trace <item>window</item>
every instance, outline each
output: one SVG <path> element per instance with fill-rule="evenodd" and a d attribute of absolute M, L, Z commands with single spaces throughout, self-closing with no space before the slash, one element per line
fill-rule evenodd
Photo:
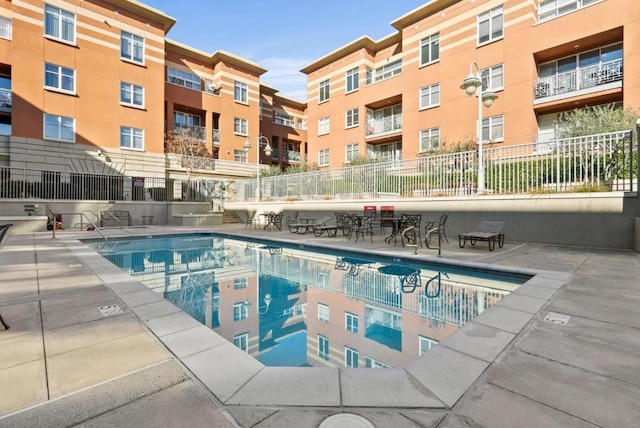
<path fill-rule="evenodd" d="M 359 108 L 354 108 L 347 111 L 346 114 L 345 124 L 346 128 L 354 127 L 359 125 Z"/>
<path fill-rule="evenodd" d="M 248 316 L 248 309 L 247 305 L 243 302 L 239 302 L 241 303 L 235 303 L 233 306 L 233 320 L 236 321 L 243 320 L 247 318 Z"/>
<path fill-rule="evenodd" d="M 329 360 L 329 339 L 323 336 L 319 335 L 318 336 L 318 356 L 326 360 Z"/>
<path fill-rule="evenodd" d="M 504 87 L 503 65 L 499 65 L 492 67 L 481 70 L 481 77 L 483 85 L 483 91 L 495 91 L 503 89 Z"/>
<path fill-rule="evenodd" d="M 489 118 L 483 119 L 482 124 L 482 136 L 483 142 L 499 142 L 504 141 L 504 133 L 503 116 L 495 116 Z"/>
<path fill-rule="evenodd" d="M 436 345 L 438 344 L 438 341 L 423 336 L 419 336 L 419 356 L 423 355 L 425 353 L 431 349 Z"/>
<path fill-rule="evenodd" d="M 128 127 L 121 127 L 120 136 L 120 147 L 123 148 L 139 150 L 144 150 L 144 131 L 140 129 Z"/>
<path fill-rule="evenodd" d="M 420 135 L 420 152 L 433 151 L 437 151 L 440 146 L 440 133 L 439 128 L 431 128 L 433 129 L 421 130 Z"/>
<path fill-rule="evenodd" d="M 358 367 L 358 357 L 359 355 L 357 350 L 347 347 L 345 347 L 345 367 L 349 367 L 356 368 Z"/>
<path fill-rule="evenodd" d="M 48 114 L 44 114 L 44 137 L 45 139 L 69 142 L 75 142 L 75 119 L 67 117 L 52 115 Z"/>
<path fill-rule="evenodd" d="M 329 164 L 329 149 L 323 149 L 319 151 L 318 160 L 318 165 L 321 166 L 328 166 Z"/>
<path fill-rule="evenodd" d="M 346 72 L 346 91 L 347 93 L 359 90 L 359 71 L 358 67 L 355 68 L 351 69 Z"/>
<path fill-rule="evenodd" d="M 400 59 L 389 63 L 381 67 L 374 69 L 367 69 L 367 85 L 369 85 L 390 78 L 402 73 L 402 60 Z"/>
<path fill-rule="evenodd" d="M 76 22 L 75 21 L 75 14 L 59 8 L 48 5 L 45 5 L 45 35 L 74 44 L 76 40 L 75 31 Z"/>
<path fill-rule="evenodd" d="M 328 305 L 318 303 L 318 320 L 322 321 L 323 322 L 329 322 L 330 318 L 330 309 Z"/>
<path fill-rule="evenodd" d="M 187 88 L 196 90 L 200 91 L 201 87 L 201 82 L 200 78 L 196 75 L 192 74 L 172 68 L 168 68 L 168 77 L 167 81 L 170 83 L 182 86 Z"/>
<path fill-rule="evenodd" d="M 345 313 L 345 329 L 353 333 L 358 334 L 359 330 L 359 317 L 356 315 L 348 313 Z"/>
<path fill-rule="evenodd" d="M 247 163 L 248 161 L 248 153 L 243 150 L 234 150 L 234 161 L 237 162 Z"/>
<path fill-rule="evenodd" d="M 126 105 L 138 107 L 144 107 L 144 91 L 142 86 L 137 85 L 124 82 L 121 82 L 121 96 L 120 102 Z"/>
<path fill-rule="evenodd" d="M 596 3 L 601 0 L 544 0 L 539 3 L 538 13 L 539 21 L 543 21 L 566 14 L 584 7 L 590 4 Z"/>
<path fill-rule="evenodd" d="M 11 40 L 12 38 L 12 23 L 11 19 L 4 17 L 0 17 L 0 38 L 8 39 Z"/>
<path fill-rule="evenodd" d="M 45 63 L 45 87 L 49 89 L 53 89 L 71 93 L 75 93 L 75 70 L 53 64 Z"/>
<path fill-rule="evenodd" d="M 328 79 L 319 83 L 318 88 L 318 102 L 320 103 L 329 100 L 329 81 Z"/>
<path fill-rule="evenodd" d="M 201 125 L 201 117 L 197 115 L 175 111 L 173 116 L 174 120 L 174 129 L 176 126 L 181 127 L 192 127 Z"/>
<path fill-rule="evenodd" d="M 141 64 L 145 63 L 144 62 L 144 38 L 124 31 L 121 31 L 121 58 L 130 61 Z"/>
<path fill-rule="evenodd" d="M 355 144 L 350 144 L 346 146 L 345 151 L 345 162 L 349 163 L 350 162 L 359 157 L 359 147 L 358 143 L 353 143 Z"/>
<path fill-rule="evenodd" d="M 432 35 L 421 40 L 420 45 L 420 66 L 422 66 L 438 60 L 439 60 L 439 33 L 437 33 Z"/>
<path fill-rule="evenodd" d="M 435 84 L 420 89 L 420 109 L 423 109 L 438 106 L 440 102 L 440 89 L 439 84 Z"/>
<path fill-rule="evenodd" d="M 238 118 L 234 118 L 234 133 L 242 135 L 248 135 L 248 123 L 246 119 Z"/>
<path fill-rule="evenodd" d="M 368 368 L 390 368 L 390 366 L 386 364 L 376 360 L 370 357 L 365 357 L 365 366 Z"/>
<path fill-rule="evenodd" d="M 330 131 L 330 119 L 329 117 L 325 117 L 318 120 L 318 135 L 324 135 L 329 133 Z"/>
<path fill-rule="evenodd" d="M 497 7 L 479 15 L 478 18 L 478 44 L 486 43 L 497 39 L 503 37 L 503 22 L 504 18 L 503 13 L 503 5 Z"/>
<path fill-rule="evenodd" d="M 248 84 L 236 81 L 234 83 L 234 101 L 240 102 L 246 104 L 248 104 Z"/>
<path fill-rule="evenodd" d="M 247 283 L 247 279 L 246 277 L 244 278 L 234 278 L 234 283 L 233 288 L 236 289 L 242 289 L 247 288 L 248 284 Z"/>
<path fill-rule="evenodd" d="M 248 352 L 248 333 L 242 333 L 244 334 L 240 334 L 233 337 L 233 344 L 238 348 L 245 352 Z"/>

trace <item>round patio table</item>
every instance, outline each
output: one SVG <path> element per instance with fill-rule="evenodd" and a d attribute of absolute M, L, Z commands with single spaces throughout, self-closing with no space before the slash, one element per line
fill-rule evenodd
<path fill-rule="evenodd" d="M 414 292 L 417 287 L 421 286 L 420 271 L 419 269 L 400 265 L 386 265 L 378 268 L 378 271 L 383 274 L 394 275 L 399 278 L 401 286 L 403 292 L 408 293 Z"/>

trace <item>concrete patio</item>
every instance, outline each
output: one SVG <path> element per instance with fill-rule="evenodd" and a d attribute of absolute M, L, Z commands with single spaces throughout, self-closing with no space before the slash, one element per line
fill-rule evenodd
<path fill-rule="evenodd" d="M 404 368 L 381 370 L 369 377 L 364 369 L 296 368 L 265 368 L 78 242 L 78 238 L 100 237 L 96 232 L 63 231 L 53 240 L 50 233 L 16 234 L 7 236 L 0 250 L 0 313 L 11 329 L 0 331 L 0 427 L 132 426 L 317 427 L 330 415 L 345 413 L 361 415 L 377 427 L 513 427 L 634 426 L 640 418 L 640 374 L 640 320 L 637 309 L 640 298 L 640 254 L 628 251 L 602 250 L 507 242 L 504 248 L 489 253 L 484 243 L 460 249 L 454 239 L 443 250 L 443 257 L 456 261 L 538 274 L 533 279 L 418 360 Z M 213 230 L 328 246 L 350 247 L 411 257 L 414 249 L 387 245 L 381 236 L 374 236 L 373 243 L 260 230 L 246 230 L 241 225 L 225 225 Z M 201 229 L 150 227 L 105 230 L 111 236 L 174 233 Z M 565 325 L 544 320 L 550 312 L 570 316 Z M 435 252 L 421 247 L 418 257 L 436 258 Z M 104 317 L 98 308 L 117 311 Z"/>

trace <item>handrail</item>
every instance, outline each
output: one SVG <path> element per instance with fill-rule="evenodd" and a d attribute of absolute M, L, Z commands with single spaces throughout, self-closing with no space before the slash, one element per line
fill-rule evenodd
<path fill-rule="evenodd" d="M 89 211 L 87 212 L 89 212 L 95 216 L 96 222 L 97 224 L 99 221 L 99 217 L 97 213 L 90 209 L 86 210 L 85 212 Z"/>
<path fill-rule="evenodd" d="M 122 225 L 122 224 L 120 220 L 116 217 L 115 217 L 113 213 L 107 210 L 108 211 L 102 211 L 102 213 L 108 213 L 120 226 L 121 229 Z"/>
<path fill-rule="evenodd" d="M 442 240 L 440 230 L 438 227 L 434 227 L 427 232 L 425 240 L 425 244 L 427 248 L 432 249 L 437 249 L 438 251 L 438 256 L 441 256 L 442 244 Z M 430 244 L 430 235 L 433 233 L 437 233 L 438 237 L 438 246 L 436 247 L 432 247 L 428 244 Z"/>
<path fill-rule="evenodd" d="M 405 233 L 411 230 L 417 230 L 415 226 L 411 226 L 409 227 L 404 229 L 401 233 L 402 237 L 403 246 L 410 247 L 414 247 L 415 251 L 414 254 L 418 254 L 418 250 L 417 239 L 414 239 L 414 242 L 416 242 L 416 244 L 411 244 L 407 243 L 406 245 L 404 244 L 405 238 L 406 238 Z M 407 242 L 409 241 L 407 237 Z"/>
<path fill-rule="evenodd" d="M 83 213 L 73 212 L 67 212 L 65 213 L 52 213 L 54 219 L 53 228 L 53 234 L 52 238 L 56 239 L 56 220 L 57 216 L 68 215 L 78 215 L 85 218 L 88 222 L 88 223 L 92 225 L 95 231 L 96 231 L 104 238 L 105 242 L 109 242 L 107 238 L 97 226 L 90 218 Z"/>

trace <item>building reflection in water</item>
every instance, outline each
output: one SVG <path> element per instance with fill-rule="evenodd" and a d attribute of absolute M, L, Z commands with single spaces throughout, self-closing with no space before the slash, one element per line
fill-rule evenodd
<path fill-rule="evenodd" d="M 427 266 L 396 263 L 359 256 L 329 254 L 225 238 L 213 234 L 180 237 L 116 241 L 96 246 L 106 258 L 210 328 L 267 366 L 396 367 L 413 360 L 491 306 L 529 278 L 522 276 L 504 276 L 433 265 Z"/>

